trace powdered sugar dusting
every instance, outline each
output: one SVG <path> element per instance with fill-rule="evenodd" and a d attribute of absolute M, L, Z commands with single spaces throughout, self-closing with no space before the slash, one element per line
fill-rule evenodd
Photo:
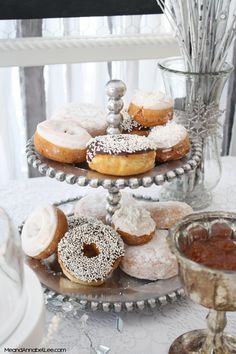
<path fill-rule="evenodd" d="M 161 230 L 157 230 L 152 240 L 144 245 L 138 246 L 125 246 L 125 255 L 120 264 L 121 269 L 127 274 L 140 279 L 154 280 L 163 279 L 167 279 L 174 276 L 178 274 L 178 267 L 176 258 L 171 252 L 168 245 L 166 238 L 168 234 L 168 231 Z"/>
<path fill-rule="evenodd" d="M 185 139 L 187 135 L 187 131 L 184 126 L 174 123 L 169 123 L 163 126 L 157 126 L 152 129 L 148 137 L 150 139 L 156 143 L 158 149 L 159 148 L 170 148 L 176 145 L 181 141 Z"/>
<path fill-rule="evenodd" d="M 124 255 L 124 245 L 122 240 L 118 234 L 110 226 L 106 225 L 94 218 L 81 218 L 77 219 L 71 219 L 69 223 L 70 229 L 60 241 L 58 247 L 58 254 L 65 268 L 74 276 L 83 281 L 89 281 L 104 280 L 111 271 L 116 260 L 120 257 Z M 91 244 L 95 244 L 99 252 L 98 255 L 90 258 L 85 256 L 83 252 L 84 244 L 90 245 Z M 73 222 L 75 226 L 73 228 Z"/>
<path fill-rule="evenodd" d="M 118 155 L 126 153 L 127 154 L 132 154 L 137 152 L 148 151 L 156 150 L 156 144 L 151 140 L 143 136 L 134 135 L 128 134 L 118 134 L 114 135 L 105 135 L 96 137 L 90 140 L 87 145 L 88 148 L 87 153 L 87 162 L 91 162 L 95 155 L 99 154 L 103 154 Z"/>

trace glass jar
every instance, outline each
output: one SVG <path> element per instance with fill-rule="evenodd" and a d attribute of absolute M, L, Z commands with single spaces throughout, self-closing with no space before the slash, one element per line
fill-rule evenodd
<path fill-rule="evenodd" d="M 203 146 L 203 157 L 202 162 L 198 169 L 188 175 L 183 177 L 181 181 L 177 181 L 166 187 L 165 192 L 161 194 L 166 199 L 176 199 L 188 202 L 194 209 L 201 209 L 207 207 L 211 201 L 211 191 L 218 183 L 221 177 L 220 140 L 219 135 L 220 119 L 222 115 L 220 108 L 220 101 L 223 89 L 228 78 L 234 67 L 226 62 L 224 65 L 222 71 L 210 73 L 195 73 L 186 71 L 186 67 L 183 58 L 177 57 L 175 58 L 167 58 L 159 61 L 158 66 L 161 71 L 166 91 L 174 100 L 174 108 L 176 120 L 187 128 L 191 139 L 196 139 L 202 142 Z"/>
<path fill-rule="evenodd" d="M 0 331 L 0 347 L 5 341 L 11 335 L 19 324 L 24 315 L 26 306 L 26 295 L 24 279 L 23 254 L 22 253 L 19 241 L 19 237 L 17 237 L 17 233 L 14 229 L 8 216 L 4 210 L 0 208 L 0 324 L 1 322 Z"/>

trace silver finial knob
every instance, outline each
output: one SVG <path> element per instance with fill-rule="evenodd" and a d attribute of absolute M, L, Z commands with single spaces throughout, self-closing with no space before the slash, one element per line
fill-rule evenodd
<path fill-rule="evenodd" d="M 120 125 L 122 121 L 123 118 L 121 113 L 120 113 L 123 107 L 123 100 L 121 99 L 124 95 L 126 91 L 126 86 L 123 81 L 119 80 L 110 80 L 106 85 L 106 93 L 109 98 L 107 107 L 109 112 L 107 116 L 108 127 L 107 130 L 107 134 L 118 134 L 121 132 L 120 129 Z"/>

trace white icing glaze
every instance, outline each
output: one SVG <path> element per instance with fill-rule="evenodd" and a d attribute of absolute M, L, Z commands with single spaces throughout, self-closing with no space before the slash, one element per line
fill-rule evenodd
<path fill-rule="evenodd" d="M 164 148 L 170 148 L 176 145 L 186 138 L 187 134 L 187 131 L 184 126 L 174 123 L 169 123 L 163 126 L 157 126 L 153 128 L 149 134 L 148 138 L 155 142 L 157 146 L 157 148 L 163 149 Z"/>
<path fill-rule="evenodd" d="M 50 119 L 62 120 L 66 120 L 70 119 L 75 120 L 85 129 L 92 135 L 94 131 L 102 130 L 101 134 L 105 133 L 106 127 L 107 127 L 106 114 L 104 110 L 98 106 L 88 103 L 82 103 L 72 102 L 67 104 L 57 111 Z"/>
<path fill-rule="evenodd" d="M 167 279 L 174 276 L 178 274 L 178 269 L 176 257 L 172 254 L 169 248 L 166 238 L 168 234 L 168 231 L 162 230 L 157 230 L 152 240 L 144 245 L 138 246 L 125 246 L 125 255 L 120 264 L 121 269 L 126 273 L 134 277 L 141 279 L 154 280 L 163 279 Z"/>
<path fill-rule="evenodd" d="M 56 208 L 50 205 L 51 206 L 41 207 L 38 208 L 30 214 L 25 223 L 22 232 L 21 239 L 23 251 L 29 256 L 33 257 L 38 255 L 44 251 L 48 247 L 52 241 L 54 237 L 57 226 L 57 215 Z"/>
<path fill-rule="evenodd" d="M 167 109 L 173 107 L 173 100 L 171 97 L 160 91 L 154 91 L 150 92 L 146 91 L 138 90 L 135 93 L 134 97 L 132 99 L 132 103 L 137 106 L 149 109 L 154 109 L 152 110 L 159 109 Z"/>
<path fill-rule="evenodd" d="M 49 142 L 55 145 L 66 148 L 71 149 L 85 149 L 88 142 L 91 138 L 91 136 L 85 129 L 80 126 L 78 122 L 69 119 L 64 121 L 62 120 L 47 120 L 40 123 L 37 127 L 37 133 L 43 138 Z"/>
<path fill-rule="evenodd" d="M 131 235 L 139 237 L 139 236 L 148 235 L 155 231 L 156 225 L 149 212 L 144 209 L 134 206 L 127 205 L 123 205 L 122 207 L 115 212 L 112 218 L 112 221 L 116 230 L 120 230 L 125 232 Z"/>

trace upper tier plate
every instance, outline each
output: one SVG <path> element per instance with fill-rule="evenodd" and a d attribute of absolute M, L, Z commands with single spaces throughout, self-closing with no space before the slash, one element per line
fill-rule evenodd
<path fill-rule="evenodd" d="M 180 160 L 157 165 L 150 171 L 144 174 L 126 177 L 117 177 L 103 174 L 90 170 L 86 163 L 77 165 L 67 164 L 56 162 L 45 158 L 35 150 L 33 139 L 30 139 L 27 144 L 26 151 L 28 163 L 38 170 L 42 174 L 52 178 L 56 178 L 59 181 L 65 181 L 70 184 L 74 184 L 76 183 L 80 186 L 84 186 L 89 185 L 94 188 L 101 186 L 107 189 L 114 186 L 120 189 L 127 187 L 133 188 L 137 188 L 141 186 L 148 187 L 155 183 L 155 184 L 160 185 L 165 182 L 169 182 L 176 178 L 181 176 L 196 168 L 200 163 L 202 156 L 202 144 L 196 141 L 193 141 L 191 151 L 187 156 Z"/>

